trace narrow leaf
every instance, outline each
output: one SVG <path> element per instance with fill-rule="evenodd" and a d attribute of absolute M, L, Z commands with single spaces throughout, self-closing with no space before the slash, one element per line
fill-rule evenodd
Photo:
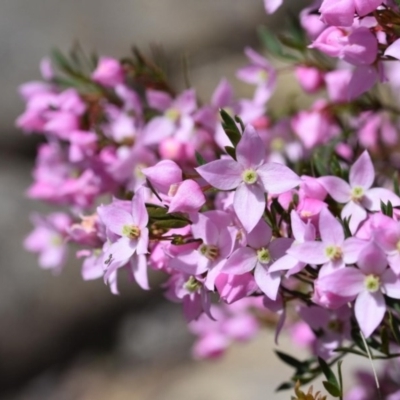
<path fill-rule="evenodd" d="M 328 392 L 330 394 L 334 397 L 340 397 L 341 393 L 340 389 L 336 386 L 331 383 L 332 382 L 326 381 L 322 381 L 323 385 Z"/>

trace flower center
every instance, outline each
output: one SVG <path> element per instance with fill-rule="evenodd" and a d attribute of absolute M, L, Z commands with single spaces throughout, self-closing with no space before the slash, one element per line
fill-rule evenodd
<path fill-rule="evenodd" d="M 359 186 L 355 186 L 357 187 L 352 188 L 351 193 L 351 198 L 354 202 L 358 202 L 363 199 L 364 193 L 365 193 L 363 188 Z"/>
<path fill-rule="evenodd" d="M 258 77 L 259 83 L 263 83 L 267 81 L 268 77 L 268 75 L 267 71 L 263 70 L 262 70 L 258 72 Z"/>
<path fill-rule="evenodd" d="M 364 285 L 367 290 L 372 293 L 373 293 L 377 292 L 380 288 L 380 278 L 377 276 L 370 274 L 372 275 L 367 275 L 364 280 Z"/>
<path fill-rule="evenodd" d="M 130 225 L 124 225 L 122 229 L 122 232 L 123 236 L 126 236 L 131 239 L 137 239 L 140 235 L 140 228 L 136 226 Z"/>
<path fill-rule="evenodd" d="M 54 247 L 58 247 L 62 245 L 63 243 L 63 238 L 59 235 L 55 234 L 54 236 L 53 234 L 50 240 L 52 246 Z"/>
<path fill-rule="evenodd" d="M 333 245 L 329 246 L 328 245 L 325 249 L 325 253 L 327 257 L 333 261 L 336 261 L 342 258 L 343 253 L 341 248 L 337 246 Z"/>
<path fill-rule="evenodd" d="M 283 151 L 285 147 L 285 143 L 283 139 L 278 137 L 279 138 L 274 138 L 271 142 L 270 146 L 273 151 L 277 152 L 281 152 Z"/>
<path fill-rule="evenodd" d="M 165 116 L 172 121 L 175 122 L 179 119 L 180 115 L 180 111 L 174 108 L 170 108 L 172 109 L 168 109 L 165 113 Z"/>
<path fill-rule="evenodd" d="M 327 326 L 329 330 L 334 332 L 337 333 L 342 333 L 343 331 L 343 325 L 342 321 L 335 319 L 334 319 L 330 321 L 329 322 Z"/>
<path fill-rule="evenodd" d="M 400 251 L 400 240 L 399 240 L 396 245 L 396 248 L 399 253 Z"/>
<path fill-rule="evenodd" d="M 271 256 L 269 250 L 265 248 L 260 248 L 262 249 L 257 250 L 257 258 L 259 262 L 265 264 L 270 262 L 271 260 Z"/>
<path fill-rule="evenodd" d="M 248 184 L 253 184 L 257 181 L 258 177 L 257 173 L 255 170 L 251 169 L 246 169 L 242 174 L 242 178 L 245 183 Z"/>
<path fill-rule="evenodd" d="M 199 249 L 200 254 L 204 256 L 210 260 L 213 261 L 217 259 L 219 255 L 219 251 L 218 247 L 214 245 L 210 245 L 202 244 Z"/>
<path fill-rule="evenodd" d="M 193 293 L 197 291 L 202 287 L 201 283 L 196 280 L 192 275 L 184 285 L 184 288 L 190 292 L 191 293 Z"/>

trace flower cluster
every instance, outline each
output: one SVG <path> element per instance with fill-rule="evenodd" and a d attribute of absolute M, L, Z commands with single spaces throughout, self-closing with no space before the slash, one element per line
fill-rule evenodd
<path fill-rule="evenodd" d="M 180 92 L 171 87 L 162 70 L 136 50 L 133 59 L 118 60 L 108 57 L 90 59 L 79 48 L 70 60 L 56 51 L 52 63 L 45 59 L 42 64 L 43 82 L 30 82 L 19 88 L 27 107 L 16 124 L 27 133 L 41 134 L 48 140 L 40 146 L 28 197 L 67 207 L 67 211 L 34 218 L 35 229 L 26 240 L 26 249 L 38 253 L 41 267 L 61 271 L 70 244 L 80 246 L 76 256 L 82 259 L 82 276 L 85 280 L 102 278 L 113 293 L 118 294 L 118 276 L 124 270 L 144 290 L 151 288 L 147 270 L 163 271 L 168 277 L 163 284 L 167 299 L 181 303 L 191 331 L 199 337 L 193 351 L 197 358 L 220 356 L 233 341 L 251 340 L 263 322 L 278 314 L 277 337 L 285 326 L 298 343 L 306 343 L 320 361 L 315 367 L 315 358 L 303 362 L 280 355 L 297 370 L 289 385 L 308 382 L 322 372 L 329 377 L 327 366 L 349 352 L 372 358 L 371 352 L 379 352 L 389 359 L 395 357 L 400 341 L 400 194 L 398 177 L 392 178 L 392 168 L 399 167 L 398 126 L 399 109 L 371 88 L 387 80 L 397 89 L 393 65 L 400 67 L 400 9 L 393 1 L 322 0 L 301 11 L 300 18 L 280 40 L 265 29 L 260 32 L 268 51 L 286 62 L 306 94 L 322 94 L 308 109 L 285 104 L 279 117 L 270 112 L 267 105 L 277 85 L 278 72 L 268 60 L 251 48 L 244 50 L 249 64 L 237 71 L 237 78 L 255 87 L 252 98 L 235 98 L 230 82 L 223 78 L 208 102 L 200 101 L 192 87 Z M 342 385 L 329 379 L 328 392 L 342 395 Z M 266 11 L 274 12 L 283 1 L 265 0 Z"/>

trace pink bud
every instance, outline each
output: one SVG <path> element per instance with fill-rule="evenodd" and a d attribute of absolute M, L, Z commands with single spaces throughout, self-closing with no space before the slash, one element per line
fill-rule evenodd
<path fill-rule="evenodd" d="M 101 57 L 98 63 L 97 67 L 91 76 L 93 80 L 105 86 L 113 87 L 124 82 L 124 72 L 122 67 L 118 60 L 110 57 Z"/>
<path fill-rule="evenodd" d="M 186 151 L 185 144 L 171 137 L 166 139 L 165 139 L 160 143 L 159 147 L 159 151 L 160 155 L 163 159 L 176 160 L 181 160 L 186 158 Z"/>
<path fill-rule="evenodd" d="M 182 182 L 178 187 L 174 196 L 173 196 L 169 206 L 169 213 L 176 212 L 185 212 L 183 213 L 197 212 L 205 204 L 206 200 L 201 188 L 198 183 L 194 181 L 189 179 Z"/>
<path fill-rule="evenodd" d="M 162 160 L 152 167 L 142 169 L 142 172 L 149 180 L 155 189 L 163 193 L 167 193 L 171 185 L 178 183 L 182 181 L 182 171 L 178 165 L 174 161 L 168 160 Z"/>
<path fill-rule="evenodd" d="M 320 89 L 324 82 L 322 70 L 321 72 L 318 68 L 302 65 L 296 66 L 295 73 L 296 77 L 302 89 L 308 93 L 313 93 Z"/>

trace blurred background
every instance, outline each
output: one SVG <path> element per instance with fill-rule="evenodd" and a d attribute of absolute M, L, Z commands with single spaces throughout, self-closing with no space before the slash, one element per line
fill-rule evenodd
<path fill-rule="evenodd" d="M 22 240 L 30 230 L 29 214 L 34 210 L 49 212 L 49 207 L 26 200 L 23 193 L 31 181 L 30 172 L 33 165 L 36 143 L 35 138 L 24 136 L 14 128 L 14 120 L 23 111 L 23 104 L 17 96 L 17 85 L 39 78 L 38 63 L 54 46 L 67 51 L 77 39 L 86 50 L 116 57 L 128 56 L 132 43 L 146 51 L 151 43 L 161 45 L 173 66 L 172 75 L 177 85 L 183 85 L 182 57 L 187 57 L 191 81 L 203 98 L 207 100 L 220 79 L 224 76 L 234 81 L 234 70 L 246 62 L 242 52 L 244 45 L 258 46 L 256 27 L 263 23 L 277 30 L 285 14 L 284 9 L 270 19 L 265 15 L 262 0 L 82 0 L 78 1 L 44 0 L 0 0 L 0 85 L 2 89 L 0 100 L 0 398 L 8 400 L 137 400 L 234 400 L 289 399 L 291 394 L 273 395 L 274 388 L 288 377 L 289 370 L 278 361 L 272 351 L 274 346 L 272 332 L 266 332 L 251 344 L 236 346 L 219 362 L 193 362 L 190 356 L 191 336 L 187 332 L 180 307 L 164 301 L 161 292 L 145 292 L 121 279 L 121 296 L 113 296 L 101 280 L 83 282 L 80 276 L 80 266 L 71 253 L 71 261 L 59 277 L 38 268 L 35 257 L 22 250 Z M 281 350 L 291 352 L 288 340 L 283 337 Z M 300 8 L 303 2 L 291 1 L 286 6 Z M 245 89 L 237 85 L 238 93 Z"/>

